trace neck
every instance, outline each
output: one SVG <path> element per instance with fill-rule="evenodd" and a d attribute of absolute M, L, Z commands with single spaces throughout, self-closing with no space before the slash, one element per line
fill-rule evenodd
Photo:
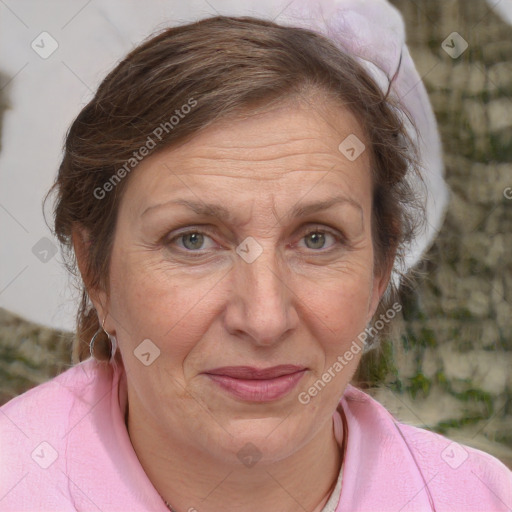
<path fill-rule="evenodd" d="M 340 450 L 334 435 L 332 418 L 326 422 L 311 441 L 285 459 L 265 465 L 258 463 L 251 467 L 233 466 L 198 452 L 195 446 L 173 441 L 173 437 L 152 428 L 147 420 L 138 422 L 137 405 L 131 401 L 126 423 L 132 444 L 140 462 L 154 487 L 175 512 L 189 511 L 206 512 L 228 511 L 253 512 L 264 510 L 278 510 L 282 512 L 294 512 L 301 510 L 320 512 L 325 505 L 336 484 L 342 462 Z"/>

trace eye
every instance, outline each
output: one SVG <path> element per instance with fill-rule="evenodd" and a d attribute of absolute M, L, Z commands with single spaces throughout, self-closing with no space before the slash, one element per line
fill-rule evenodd
<path fill-rule="evenodd" d="M 302 237 L 301 241 L 304 240 L 305 246 L 309 249 L 315 250 L 324 249 L 329 249 L 337 244 L 341 243 L 341 237 L 323 229 L 315 229 L 310 231 L 304 236 Z"/>
<path fill-rule="evenodd" d="M 203 250 L 215 247 L 215 244 L 211 238 L 204 233 L 197 231 L 191 231 L 179 234 L 168 241 L 168 245 L 176 244 L 182 249 L 189 251 L 196 251 Z M 207 243 L 210 242 L 210 245 Z"/>

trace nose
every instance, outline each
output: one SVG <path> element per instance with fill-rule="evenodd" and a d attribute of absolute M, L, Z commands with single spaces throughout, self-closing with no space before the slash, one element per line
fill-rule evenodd
<path fill-rule="evenodd" d="M 289 335 L 297 327 L 299 318 L 295 305 L 297 298 L 292 288 L 289 274 L 274 250 L 266 247 L 258 258 L 250 264 L 241 258 L 237 258 L 232 274 L 232 285 L 224 318 L 225 326 L 230 334 L 250 339 L 252 343 L 262 346 L 267 346 L 277 343 Z"/>

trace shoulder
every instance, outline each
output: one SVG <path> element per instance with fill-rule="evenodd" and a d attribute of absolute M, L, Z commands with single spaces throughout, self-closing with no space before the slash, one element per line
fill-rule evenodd
<path fill-rule="evenodd" d="M 436 433 L 401 423 L 397 425 L 424 475 L 427 481 L 431 480 L 431 486 L 434 496 L 447 507 L 457 502 L 465 506 L 467 502 L 477 503 L 481 506 L 485 504 L 488 510 L 508 510 L 512 502 L 512 471 L 496 458 L 487 453 L 464 444 L 458 443 Z"/>
<path fill-rule="evenodd" d="M 438 510 L 477 510 L 485 504 L 488 510 L 510 510 L 505 506 L 512 507 L 512 471 L 496 458 L 480 450 L 453 441 L 437 433 L 400 422 L 381 404 L 362 391 L 350 386 L 344 395 L 344 404 L 350 412 L 354 429 L 379 437 L 382 443 L 376 449 L 390 456 L 402 457 L 402 463 L 409 466 L 413 472 L 417 472 L 431 493 Z"/>
<path fill-rule="evenodd" d="M 62 425 L 55 424 L 60 416 L 68 416 L 71 408 L 77 405 L 83 404 L 87 406 L 97 393 L 108 384 L 111 370 L 91 359 L 89 359 L 81 363 L 73 366 L 54 378 L 31 389 L 12 399 L 0 408 L 2 419 L 0 426 L 2 433 L 11 432 L 14 422 L 29 436 L 36 430 L 40 430 L 47 425 L 53 428 L 62 429 Z M 5 422 L 6 417 L 10 420 L 11 424 Z"/>
<path fill-rule="evenodd" d="M 66 475 L 69 434 L 88 413 L 101 396 L 110 388 L 111 372 L 106 366 L 90 359 L 70 368 L 58 376 L 25 392 L 9 401 L 0 408 L 0 494 L 2 501 L 0 508 L 9 504 L 10 510 L 27 509 L 35 505 L 62 510 L 67 509 L 71 504 L 67 498 L 69 486 Z M 43 491 L 50 483 L 61 490 L 51 496 Z M 39 501 L 32 502 L 30 497 L 39 492 Z"/>

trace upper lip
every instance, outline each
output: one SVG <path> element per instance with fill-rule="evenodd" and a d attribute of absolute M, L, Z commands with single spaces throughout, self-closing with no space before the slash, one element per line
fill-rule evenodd
<path fill-rule="evenodd" d="M 248 366 L 231 366 L 221 367 L 206 371 L 204 373 L 208 374 L 228 376 L 228 377 L 242 379 L 270 379 L 279 377 L 285 375 L 292 374 L 305 369 L 306 367 L 288 364 L 260 369 Z"/>

